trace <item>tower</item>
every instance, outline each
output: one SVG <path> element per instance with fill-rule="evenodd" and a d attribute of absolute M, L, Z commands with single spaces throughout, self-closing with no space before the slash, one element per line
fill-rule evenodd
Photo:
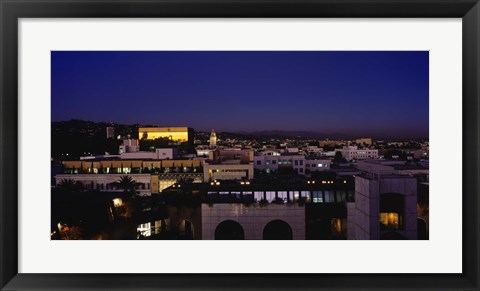
<path fill-rule="evenodd" d="M 115 135 L 115 132 L 114 127 L 106 127 L 106 138 L 109 139 L 114 139 Z"/>
<path fill-rule="evenodd" d="M 210 137 L 210 148 L 212 148 L 216 147 L 217 139 L 217 137 L 215 131 L 212 129 Z"/>

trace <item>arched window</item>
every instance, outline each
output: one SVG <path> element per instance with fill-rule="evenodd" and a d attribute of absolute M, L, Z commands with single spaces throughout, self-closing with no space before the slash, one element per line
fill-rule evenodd
<path fill-rule="evenodd" d="M 263 234 L 263 239 L 266 240 L 292 240 L 293 238 L 292 230 L 289 224 L 284 221 L 280 220 L 274 220 L 270 222 L 264 227 Z"/>
<path fill-rule="evenodd" d="M 244 232 L 243 228 L 238 222 L 231 220 L 225 220 L 218 225 L 215 230 L 215 240 L 243 240 L 244 238 Z"/>

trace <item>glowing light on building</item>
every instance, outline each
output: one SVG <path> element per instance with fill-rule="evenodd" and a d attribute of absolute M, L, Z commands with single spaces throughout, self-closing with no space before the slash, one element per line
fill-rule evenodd
<path fill-rule="evenodd" d="M 139 138 L 142 139 L 153 140 L 161 138 L 167 138 L 173 141 L 182 142 L 186 142 L 193 141 L 193 129 L 186 127 L 139 127 Z"/>
<path fill-rule="evenodd" d="M 112 200 L 114 205 L 114 207 L 119 207 L 123 205 L 123 202 L 121 198 L 116 198 Z"/>

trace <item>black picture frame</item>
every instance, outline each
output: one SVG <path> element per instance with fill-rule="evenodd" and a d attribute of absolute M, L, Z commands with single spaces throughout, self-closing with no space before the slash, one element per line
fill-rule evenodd
<path fill-rule="evenodd" d="M 229 289 L 246 290 L 308 289 L 315 290 L 428 290 L 479 290 L 480 267 L 479 236 L 479 152 L 480 34 L 480 5 L 477 0 L 296 0 L 222 0 L 146 0 L 142 1 L 128 0 L 109 1 L 75 0 L 0 0 L 1 29 L 0 126 L 0 203 L 1 207 L 0 232 L 0 290 L 124 290 L 225 290 Z M 360 17 L 387 18 L 391 17 L 414 18 L 421 17 L 462 18 L 463 50 L 463 149 L 463 255 L 463 274 L 239 274 L 30 274 L 18 273 L 18 234 L 17 230 L 18 216 L 18 106 L 17 102 L 18 84 L 18 18 L 47 18 L 90 17 L 216 17 Z"/>

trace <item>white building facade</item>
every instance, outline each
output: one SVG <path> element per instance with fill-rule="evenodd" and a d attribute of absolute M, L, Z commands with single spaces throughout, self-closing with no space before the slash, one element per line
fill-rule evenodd
<path fill-rule="evenodd" d="M 305 175 L 305 156 L 301 155 L 261 155 L 257 156 L 254 156 L 254 168 L 258 170 L 263 170 L 269 173 L 277 171 L 279 167 L 286 166 L 291 167 L 300 175 Z"/>
<path fill-rule="evenodd" d="M 377 159 L 378 157 L 378 150 L 376 149 L 360 149 L 356 146 L 346 146 L 341 149 L 335 149 L 335 152 L 340 152 L 345 159 L 349 161 L 351 160 L 372 159 Z"/>
<path fill-rule="evenodd" d="M 254 168 L 257 170 L 262 170 L 268 173 L 276 172 L 281 166 L 288 167 L 292 167 L 297 174 L 302 175 L 307 175 L 312 172 L 322 171 L 326 171 L 330 170 L 331 160 L 329 159 L 307 159 L 302 155 L 267 155 L 266 154 L 262 155 L 254 156 Z"/>

